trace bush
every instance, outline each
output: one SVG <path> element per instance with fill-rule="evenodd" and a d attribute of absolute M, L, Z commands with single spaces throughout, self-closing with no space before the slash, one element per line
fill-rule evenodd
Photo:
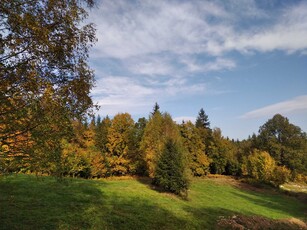
<path fill-rule="evenodd" d="M 283 184 L 289 180 L 291 175 L 291 171 L 287 168 L 284 166 L 277 166 L 274 160 L 270 155 L 270 154 L 264 151 L 261 151 L 255 150 L 248 158 L 247 164 L 248 174 L 250 176 L 257 181 L 262 183 L 271 184 L 275 186 L 279 186 L 279 185 Z"/>
<path fill-rule="evenodd" d="M 274 170 L 276 166 L 274 159 L 267 153 L 268 152 L 255 150 L 248 158 L 248 164 L 247 162 L 248 170 L 248 175 L 261 182 L 267 183 L 271 182 L 273 178 Z"/>
<path fill-rule="evenodd" d="M 307 184 L 307 175 L 301 174 L 296 174 L 294 180 L 295 182 L 299 183 L 303 183 Z"/>
<path fill-rule="evenodd" d="M 291 175 L 291 171 L 284 166 L 276 166 L 274 170 L 274 175 L 272 179 L 273 184 L 276 186 L 278 186 L 287 182 L 288 182 L 289 179 Z"/>
<path fill-rule="evenodd" d="M 186 169 L 183 149 L 176 143 L 170 139 L 166 141 L 164 149 L 157 163 L 153 183 L 161 187 L 165 191 L 174 193 L 178 195 L 187 193 L 189 182 Z"/>

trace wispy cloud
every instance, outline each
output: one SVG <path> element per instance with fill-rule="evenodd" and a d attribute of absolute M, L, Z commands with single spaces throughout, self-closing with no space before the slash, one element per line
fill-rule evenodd
<path fill-rule="evenodd" d="M 93 54 L 97 57 L 109 57 L 123 59 L 143 55 L 164 53 L 187 54 L 205 53 L 208 55 L 217 56 L 233 50 L 244 52 L 251 50 L 266 52 L 278 49 L 289 52 L 306 50 L 307 46 L 307 2 L 283 9 L 280 14 L 272 15 L 264 10 L 258 8 L 254 1 L 244 0 L 225 3 L 225 1 L 194 1 L 188 2 L 176 1 L 151 1 L 147 0 L 134 2 L 118 0 L 119 1 L 103 1 L 99 9 L 91 13 L 91 18 L 97 25 L 99 41 Z M 245 20 L 260 19 L 267 21 L 266 26 L 247 28 L 241 28 L 240 24 Z"/>
<path fill-rule="evenodd" d="M 304 95 L 285 101 L 271 105 L 255 110 L 249 112 L 240 117 L 246 119 L 248 119 L 265 117 L 272 116 L 278 113 L 283 114 L 288 114 L 295 113 L 301 111 L 306 111 L 307 113 L 307 95 Z"/>
<path fill-rule="evenodd" d="M 234 60 L 227 58 L 221 58 L 219 57 L 214 60 L 205 62 L 203 61 L 198 61 L 193 58 L 189 57 L 182 57 L 180 61 L 184 66 L 184 67 L 187 72 L 210 72 L 215 71 L 228 70 L 232 69 L 236 67 L 236 64 Z"/>

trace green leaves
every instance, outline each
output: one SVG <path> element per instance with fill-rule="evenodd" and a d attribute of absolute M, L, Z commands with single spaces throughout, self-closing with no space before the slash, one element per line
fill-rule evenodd
<path fill-rule="evenodd" d="M 187 193 L 187 188 L 188 190 L 189 184 L 188 175 L 186 170 L 184 152 L 180 144 L 169 138 L 166 142 L 164 148 L 160 157 L 157 162 L 153 183 L 159 186 L 166 191 L 171 192 L 176 194 Z"/>

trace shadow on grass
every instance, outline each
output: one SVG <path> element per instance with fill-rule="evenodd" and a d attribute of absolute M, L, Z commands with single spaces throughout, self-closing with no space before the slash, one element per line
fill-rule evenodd
<path fill-rule="evenodd" d="M 64 184 L 56 182 L 51 178 L 47 178 L 42 181 L 25 175 L 20 175 L 16 177 L 7 178 L 0 181 L 0 216 L 1 224 L 0 229 L 175 229 L 181 226 L 185 229 L 189 229 L 188 222 L 177 217 L 169 211 L 163 208 L 158 205 L 152 204 L 145 199 L 121 196 L 114 194 L 105 194 L 103 189 L 110 185 L 104 181 L 68 180 Z"/>
<path fill-rule="evenodd" d="M 280 190 L 282 193 L 288 196 L 294 197 L 300 200 L 301 201 L 307 206 L 307 193 L 301 192 L 290 191 L 284 190 Z"/>
<path fill-rule="evenodd" d="M 178 195 L 166 191 L 162 188 L 152 183 L 152 179 L 148 177 L 137 177 L 136 180 L 147 187 L 148 188 L 159 193 L 165 194 L 176 197 L 184 201 L 188 201 L 189 200 L 188 193 L 185 193 Z"/>
<path fill-rule="evenodd" d="M 0 181 L 0 209 L 1 229 L 57 229 L 62 227 L 69 226 L 73 229 L 89 228 L 89 224 L 84 217 L 83 213 L 92 202 L 101 195 L 100 191 L 85 181 L 81 180 L 67 180 L 63 183 L 58 183 L 52 178 L 48 177 L 37 180 L 34 176 L 22 175 L 15 177 L 9 177 L 4 180 Z"/>

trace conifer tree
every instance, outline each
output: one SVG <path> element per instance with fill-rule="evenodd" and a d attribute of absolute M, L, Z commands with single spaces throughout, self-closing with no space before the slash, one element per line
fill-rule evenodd
<path fill-rule="evenodd" d="M 183 192 L 186 196 L 189 185 L 188 175 L 186 169 L 185 154 L 183 149 L 179 143 L 168 137 L 164 146 L 162 153 L 157 162 L 153 183 L 161 187 L 163 190 L 177 194 L 182 194 Z"/>
<path fill-rule="evenodd" d="M 198 114 L 198 118 L 197 116 L 196 122 L 195 124 L 197 128 L 211 129 L 210 128 L 210 124 L 208 116 L 205 112 L 203 108 L 201 108 L 199 113 Z"/>
<path fill-rule="evenodd" d="M 162 113 L 160 111 L 160 107 L 157 102 L 156 102 L 153 109 L 152 115 L 155 115 L 157 113 Z"/>

